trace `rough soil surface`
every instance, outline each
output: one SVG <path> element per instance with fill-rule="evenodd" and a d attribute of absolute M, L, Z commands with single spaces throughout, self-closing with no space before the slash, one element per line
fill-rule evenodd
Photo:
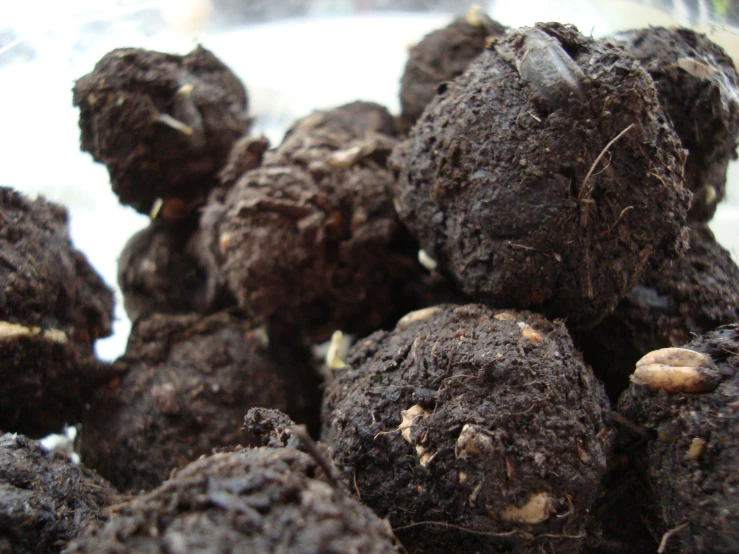
<path fill-rule="evenodd" d="M 392 332 L 380 331 L 357 343 L 349 353 L 346 365 L 327 386 L 323 412 L 323 438 L 335 450 L 335 462 L 350 487 L 380 516 L 388 518 L 409 552 L 578 552 L 584 541 L 588 512 L 597 496 L 612 443 L 608 401 L 602 387 L 576 351 L 564 326 L 528 312 L 494 311 L 480 305 L 444 305 L 409 313 Z"/>
<path fill-rule="evenodd" d="M 52 432 L 59 432 L 65 423 L 73 424 L 80 419 L 84 404 L 91 398 L 93 389 L 100 380 L 109 377 L 110 371 L 93 359 L 93 345 L 96 338 L 110 336 L 113 311 L 113 294 L 79 251 L 72 247 L 68 234 L 66 209 L 40 198 L 32 201 L 9 188 L 0 187 L 0 381 L 0 428 L 39 437 Z"/>
<path fill-rule="evenodd" d="M 707 333 L 719 326 L 739 321 L 739 269 L 728 252 L 717 243 L 712 232 L 704 223 L 693 223 L 690 227 L 690 248 L 684 256 L 658 270 L 648 269 L 637 286 L 617 306 L 613 313 L 592 329 L 574 333 L 576 343 L 580 346 L 587 363 L 591 364 L 596 375 L 604 381 L 613 402 L 629 386 L 629 378 L 638 359 L 653 350 L 685 344 L 695 336 Z"/>
<path fill-rule="evenodd" d="M 121 490 L 151 489 L 160 484 L 173 468 L 180 467 L 215 448 L 247 443 L 247 439 L 240 430 L 244 415 L 250 407 L 258 406 L 279 408 L 301 423 L 307 423 L 315 430 L 319 406 L 318 378 L 303 353 L 279 344 L 270 346 L 263 330 L 255 330 L 242 320 L 223 314 L 205 317 L 193 315 L 179 316 L 155 315 L 134 325 L 125 355 L 114 364 L 126 374 L 111 382 L 93 404 L 83 426 L 80 451 L 83 461 L 109 479 Z"/>
<path fill-rule="evenodd" d="M 217 173 L 225 163 L 232 144 L 248 131 L 247 98 L 244 86 L 233 73 L 208 50 L 198 47 L 189 54 L 181 56 L 130 48 L 112 50 L 99 61 L 92 72 L 77 81 L 74 88 L 74 105 L 80 108 L 81 147 L 109 169 L 113 189 L 122 203 L 148 214 L 159 197 L 191 208 L 206 198 L 209 190 L 218 184 Z"/>
<path fill-rule="evenodd" d="M 198 218 L 192 217 L 184 221 L 153 220 L 148 227 L 138 232 L 130 238 L 118 260 L 118 282 L 122 292 L 126 313 L 133 322 L 157 313 L 168 314 L 202 312 L 206 311 L 206 274 L 198 264 L 197 256 L 193 248 L 193 237 L 198 227 Z"/>
<path fill-rule="evenodd" d="M 89 532 L 70 546 L 68 554 L 96 553 L 100 554 L 125 552 L 175 554 L 228 552 L 234 554 L 270 553 L 331 554 L 379 554 L 403 552 L 387 524 L 343 490 L 335 488 L 323 477 L 317 464 L 309 455 L 290 448 L 258 448 L 234 452 L 217 454 L 193 462 L 155 490 L 111 509 L 109 522 L 101 528 Z"/>
<path fill-rule="evenodd" d="M 78 536 L 87 525 L 105 521 L 103 509 L 115 501 L 116 493 L 112 486 L 93 472 L 81 466 L 73 464 L 60 454 L 49 454 L 37 442 L 15 434 L 2 434 L 0 438 L 0 551 L 4 554 L 54 554 L 60 552 L 68 541 Z"/>
<path fill-rule="evenodd" d="M 669 539 L 667 553 L 731 553 L 739 551 L 739 505 L 736 501 L 739 484 L 739 427 L 737 423 L 737 407 L 739 403 L 739 324 L 722 327 L 690 342 L 684 348 L 707 355 L 707 361 L 698 369 L 709 371 L 721 378 L 707 392 L 668 394 L 663 390 L 655 392 L 645 386 L 633 384 L 619 399 L 618 412 L 649 436 L 647 441 L 642 434 L 635 434 L 633 441 L 640 441 L 641 447 L 634 450 L 633 462 L 650 485 L 651 503 L 658 506 L 661 518 L 652 522 L 660 534 L 680 527 Z"/>
<path fill-rule="evenodd" d="M 434 98 L 440 85 L 461 75 L 472 61 L 483 52 L 491 36 L 503 35 L 506 28 L 478 10 L 471 10 L 466 17 L 459 17 L 445 27 L 434 31 L 425 36 L 421 41 L 410 49 L 408 59 L 401 82 L 400 97 L 401 111 L 400 122 L 403 130 L 407 132 L 420 116 L 429 102 Z"/>
<path fill-rule="evenodd" d="M 685 219 L 691 196 L 682 186 L 682 168 L 686 154 L 659 104 L 652 80 L 636 60 L 619 48 L 581 35 L 575 28 L 553 23 L 507 33 L 474 61 L 463 75 L 450 84 L 431 102 L 406 141 L 396 147 L 391 162 L 398 174 L 394 192 L 398 213 L 425 250 L 471 297 L 494 306 L 536 308 L 551 317 L 563 317 L 576 326 L 593 325 L 635 286 L 648 261 L 655 266 L 682 253 L 686 245 Z"/>
<path fill-rule="evenodd" d="M 733 62 L 725 51 L 702 34 L 683 28 L 664 28 L 658 27 L 618 33 L 609 39 L 615 43 L 625 46 L 642 64 L 654 80 L 660 102 L 670 118 L 688 154 L 685 170 L 685 186 L 694 194 L 689 216 L 690 221 L 707 221 L 712 218 L 718 203 L 724 198 L 726 174 L 729 161 L 736 158 L 736 143 L 739 133 L 739 75 Z"/>
<path fill-rule="evenodd" d="M 417 261 L 418 247 L 398 221 L 388 189 L 393 178 L 385 162 L 396 140 L 390 135 L 395 122 L 385 108 L 373 103 L 357 102 L 328 111 L 314 113 L 295 124 L 279 147 L 264 154 L 261 166 L 245 172 L 224 197 L 223 190 L 214 191 L 201 221 L 201 254 L 209 274 L 210 290 L 217 290 L 225 283 L 237 299 L 240 307 L 257 321 L 309 330 L 312 340 L 325 340 L 335 329 L 363 334 L 391 324 L 406 311 L 416 306 L 424 291 L 413 290 L 413 285 L 422 281 L 427 273 Z"/>

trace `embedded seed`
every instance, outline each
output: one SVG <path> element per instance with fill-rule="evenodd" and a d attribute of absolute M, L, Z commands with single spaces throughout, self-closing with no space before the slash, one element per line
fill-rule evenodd
<path fill-rule="evenodd" d="M 401 318 L 398 322 L 396 326 L 397 331 L 402 331 L 415 322 L 424 320 L 436 313 L 440 312 L 443 308 L 436 306 L 410 312 Z"/>
<path fill-rule="evenodd" d="M 531 495 L 528 502 L 520 508 L 513 505 L 508 506 L 499 512 L 499 517 L 505 521 L 530 524 L 538 524 L 548 519 L 554 510 L 554 505 L 551 497 L 546 492 L 542 492 Z"/>
<path fill-rule="evenodd" d="M 647 354 L 637 361 L 636 367 L 644 366 L 652 364 L 663 364 L 668 366 L 698 368 L 710 365 L 710 357 L 704 354 L 689 349 L 672 347 L 655 350 Z"/>
<path fill-rule="evenodd" d="M 657 363 L 638 366 L 630 378 L 634 384 L 645 386 L 653 391 L 663 390 L 669 394 L 710 392 L 716 388 L 718 381 L 714 376 L 697 367 L 675 366 Z"/>
<path fill-rule="evenodd" d="M 418 252 L 418 260 L 421 265 L 426 269 L 431 272 L 435 271 L 437 269 L 438 263 L 421 248 Z"/>
<path fill-rule="evenodd" d="M 705 440 L 699 437 L 692 438 L 691 444 L 685 456 L 685 460 L 694 461 L 698 459 L 701 455 L 704 449 L 706 444 Z"/>
<path fill-rule="evenodd" d="M 401 415 L 402 421 L 398 428 L 401 431 L 401 435 L 409 444 L 413 444 L 410 434 L 412 428 L 418 418 L 425 419 L 431 412 L 419 404 L 417 404 L 406 410 L 402 410 Z"/>
<path fill-rule="evenodd" d="M 326 364 L 329 369 L 334 370 L 340 369 L 346 366 L 346 364 L 341 358 L 341 353 L 343 345 L 343 333 L 337 330 L 332 335 L 330 344 L 326 356 Z"/>
<path fill-rule="evenodd" d="M 158 121 L 183 134 L 189 136 L 193 135 L 193 129 L 189 126 L 182 122 L 169 115 L 169 114 L 164 113 L 158 115 L 157 120 Z"/>

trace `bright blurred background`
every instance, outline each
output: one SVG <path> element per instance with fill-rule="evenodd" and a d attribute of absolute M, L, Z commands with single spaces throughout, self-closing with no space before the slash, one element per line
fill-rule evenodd
<path fill-rule="evenodd" d="M 447 0 L 280 0 L 23 0 L 0 0 L 0 184 L 15 187 L 34 197 L 38 193 L 69 208 L 72 240 L 117 293 L 115 336 L 97 343 L 98 355 L 111 360 L 123 352 L 130 327 L 116 283 L 117 258 L 129 236 L 148 224 L 146 218 L 119 204 L 110 189 L 107 170 L 79 149 L 78 114 L 71 104 L 73 80 L 91 71 L 96 61 L 113 48 L 131 46 L 184 54 L 199 42 L 219 56 L 246 84 L 250 97 L 250 110 L 257 120 L 256 129 L 276 144 L 291 122 L 315 109 L 330 107 L 358 99 L 376 101 L 398 113 L 398 89 L 409 45 L 468 9 L 469 3 Z M 620 30 L 651 25 L 681 25 L 695 27 L 725 48 L 734 59 L 739 59 L 739 2 L 724 0 L 629 1 L 625 0 L 496 0 L 480 3 L 493 18 L 508 26 L 530 25 L 538 21 L 557 21 L 576 24 L 582 32 L 602 36 Z M 727 196 L 711 224 L 720 242 L 739 260 L 739 168 L 735 161 L 730 169 Z"/>

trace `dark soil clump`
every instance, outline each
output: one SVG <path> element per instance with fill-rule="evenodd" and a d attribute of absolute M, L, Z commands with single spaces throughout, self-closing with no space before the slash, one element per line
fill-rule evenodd
<path fill-rule="evenodd" d="M 179 467 L 214 449 L 249 442 L 240 429 L 245 412 L 253 406 L 273 407 L 285 411 L 298 422 L 310 424 L 315 429 L 319 403 L 318 378 L 302 353 L 280 345 L 269 345 L 267 335 L 232 316 L 218 314 L 204 318 L 196 315 L 176 316 L 155 315 L 134 325 L 125 355 L 114 364 L 126 374 L 108 385 L 92 406 L 83 427 L 80 453 L 84 462 L 97 470 L 122 490 L 150 489 L 161 483 L 173 468 Z"/>
<path fill-rule="evenodd" d="M 434 31 L 425 36 L 420 42 L 411 48 L 402 79 L 400 93 L 401 113 L 400 122 L 406 132 L 421 115 L 428 103 L 434 98 L 440 85 L 461 75 L 472 61 L 483 52 L 491 36 L 501 35 L 506 31 L 504 27 L 477 9 L 471 8 L 466 17 L 459 17 L 445 27 Z"/>
<path fill-rule="evenodd" d="M 153 220 L 148 227 L 138 232 L 130 238 L 118 260 L 118 283 L 122 291 L 125 310 L 132 322 L 157 313 L 165 314 L 202 313 L 206 308 L 206 272 L 199 266 L 193 240 L 199 221 L 192 217 L 183 221 Z"/>
<path fill-rule="evenodd" d="M 398 221 L 388 189 L 393 178 L 385 163 L 396 140 L 390 135 L 395 121 L 385 108 L 373 103 L 358 102 L 331 110 L 315 113 L 296 123 L 278 148 L 265 153 L 261 166 L 245 172 L 224 197 L 221 190 L 215 191 L 201 220 L 202 236 L 201 255 L 208 269 L 211 291 L 226 283 L 244 311 L 256 321 L 308 330 L 315 341 L 326 339 L 335 329 L 362 334 L 376 330 L 416 306 L 415 299 L 424 293 L 408 294 L 426 273 L 417 261 L 418 247 Z"/>
<path fill-rule="evenodd" d="M 467 70 L 432 101 L 406 141 L 395 149 L 392 162 L 399 176 L 394 188 L 397 211 L 423 248 L 473 298 L 495 306 L 535 307 L 551 317 L 564 317 L 575 326 L 590 326 L 606 315 L 636 284 L 645 265 L 659 266 L 666 258 L 676 258 L 686 247 L 685 219 L 691 195 L 682 186 L 682 167 L 686 156 L 658 101 L 652 80 L 637 61 L 620 49 L 584 36 L 572 27 L 553 23 L 507 33 L 473 62 Z"/>
<path fill-rule="evenodd" d="M 60 454 L 49 454 L 37 442 L 15 434 L 0 435 L 0 551 L 4 554 L 52 554 L 60 552 L 67 542 L 81 534 L 87 525 L 105 521 L 103 509 L 114 502 L 117 494 L 111 485 L 92 472 L 83 467 L 72 463 Z"/>
<path fill-rule="evenodd" d="M 670 118 L 688 154 L 685 169 L 685 185 L 694 195 L 688 218 L 695 221 L 708 221 L 714 214 L 717 204 L 724 198 L 727 167 L 730 160 L 736 158 L 736 141 L 739 134 L 739 75 L 732 60 L 725 51 L 702 34 L 683 28 L 650 28 L 619 33 L 610 38 L 614 43 L 624 45 L 642 64 L 654 80 L 660 102 Z"/>
<path fill-rule="evenodd" d="M 217 174 L 224 164 L 234 142 L 248 131 L 247 98 L 245 88 L 235 75 L 208 50 L 199 47 L 183 57 L 138 49 L 117 49 L 104 56 L 92 72 L 78 80 L 74 88 L 74 105 L 80 107 L 81 148 L 108 167 L 113 188 L 122 203 L 148 214 L 158 197 L 179 204 L 185 213 L 198 203 L 204 201 L 209 190 L 218 184 Z"/>
<path fill-rule="evenodd" d="M 155 490 L 111 510 L 110 521 L 101 528 L 89 532 L 70 546 L 67 554 L 111 554 L 126 551 L 142 553 L 183 554 L 192 552 L 246 554 L 258 553 L 345 554 L 386 554 L 403 552 L 386 523 L 345 492 L 334 488 L 322 475 L 319 467 L 309 455 L 290 448 L 259 448 L 218 454 L 193 462 Z"/>
<path fill-rule="evenodd" d="M 739 484 L 739 427 L 736 423 L 739 403 L 739 325 L 729 325 L 696 339 L 677 351 L 667 369 L 682 374 L 707 374 L 715 378 L 699 392 L 681 392 L 653 386 L 659 372 L 664 374 L 665 366 L 642 366 L 640 384 L 634 384 L 622 395 L 618 405 L 618 412 L 643 431 L 633 439 L 643 446 L 633 452 L 634 463 L 650 485 L 651 502 L 659 507 L 661 518 L 653 523 L 660 534 L 672 531 L 666 552 L 681 553 L 731 553 L 739 551 L 739 506 L 736 501 Z M 661 351 L 655 351 L 648 356 L 655 358 Z"/>
<path fill-rule="evenodd" d="M 0 376 L 3 384 L 0 388 L 0 428 L 37 437 L 60 431 L 65 424 L 73 424 L 80 420 L 85 402 L 89 400 L 96 385 L 110 376 L 110 370 L 94 360 L 93 345 L 96 338 L 110 336 L 113 311 L 113 294 L 79 251 L 71 246 L 67 226 L 67 214 L 64 209 L 41 198 L 32 201 L 8 188 L 0 187 Z"/>
<path fill-rule="evenodd" d="M 412 312 L 400 320 L 393 332 L 380 331 L 357 343 L 348 355 L 347 366 L 328 384 L 323 413 L 323 437 L 335 450 L 335 463 L 363 501 L 382 517 L 387 517 L 410 552 L 440 553 L 445 552 L 578 552 L 584 542 L 588 512 L 596 498 L 611 446 L 610 407 L 602 387 L 577 353 L 563 323 L 554 323 L 529 312 L 493 311 L 480 305 L 455 306 L 445 305 Z"/>
<path fill-rule="evenodd" d="M 609 394 L 614 402 L 628 386 L 628 380 L 638 359 L 653 350 L 688 343 L 694 336 L 707 333 L 719 326 L 739 321 L 739 269 L 728 252 L 717 243 L 711 230 L 704 224 L 694 222 L 691 226 L 690 247 L 684 256 L 658 270 L 648 269 L 637 286 L 617 306 L 613 313 L 594 328 L 575 334 L 576 341 L 581 347 L 585 359 L 593 368 L 597 376 L 605 382 Z"/>

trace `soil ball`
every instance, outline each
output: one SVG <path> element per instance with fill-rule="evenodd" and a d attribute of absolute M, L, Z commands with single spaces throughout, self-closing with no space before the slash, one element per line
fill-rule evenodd
<path fill-rule="evenodd" d="M 175 316 L 155 315 L 134 325 L 125 355 L 114 364 L 125 374 L 99 393 L 83 425 L 80 450 L 82 460 L 108 478 L 121 490 L 150 489 L 160 484 L 173 468 L 182 466 L 213 449 L 248 442 L 240 430 L 245 412 L 255 406 L 277 408 L 291 415 L 296 421 L 309 424 L 315 428 L 319 406 L 318 378 L 302 353 L 279 345 L 269 345 L 269 339 L 262 330 L 252 328 L 243 321 L 223 313 L 206 317 L 194 315 Z"/>
<path fill-rule="evenodd" d="M 739 427 L 736 414 L 739 403 L 739 325 L 733 324 L 718 329 L 694 340 L 683 347 L 654 351 L 641 359 L 633 376 L 634 382 L 619 400 L 618 412 L 630 422 L 629 428 L 640 428 L 642 433 L 636 435 L 632 449 L 634 462 L 650 485 L 651 503 L 659 507 L 660 517 L 652 523 L 659 533 L 669 533 L 664 540 L 668 547 L 664 552 L 683 553 L 731 553 L 739 551 L 739 506 L 736 501 L 739 484 Z"/>
<path fill-rule="evenodd" d="M 323 413 L 323 438 L 334 448 L 336 465 L 361 498 L 382 517 L 387 517 L 409 551 L 430 553 L 455 552 L 578 552 L 583 543 L 589 510 L 596 497 L 611 446 L 610 409 L 603 388 L 576 351 L 563 324 L 529 312 L 494 311 L 480 305 L 441 305 L 406 314 L 392 332 L 380 331 L 357 343 L 349 353 L 346 368 L 338 371 L 327 387 Z"/>
<path fill-rule="evenodd" d="M 118 260 L 118 283 L 122 292 L 126 313 L 133 322 L 157 313 L 168 314 L 204 312 L 206 307 L 206 278 L 204 270 L 199 267 L 196 254 L 193 250 L 193 237 L 198 227 L 198 218 L 190 218 L 184 221 L 153 220 L 148 227 L 133 235 L 126 244 Z"/>
<path fill-rule="evenodd" d="M 0 377 L 3 383 L 0 389 L 0 428 L 37 437 L 60 430 L 66 424 L 73 424 L 80 420 L 85 402 L 89 400 L 96 385 L 110 376 L 110 370 L 94 360 L 93 345 L 96 338 L 110 336 L 113 311 L 113 294 L 83 255 L 71 245 L 68 233 L 66 209 L 40 198 L 32 201 L 9 188 L 0 187 L 0 312 Z"/>
<path fill-rule="evenodd" d="M 417 282 L 426 272 L 417 261 L 418 246 L 399 224 L 388 189 L 393 177 L 385 162 L 396 140 L 388 134 L 395 122 L 385 108 L 373 103 L 358 102 L 332 110 L 314 113 L 295 124 L 279 147 L 265 153 L 260 166 L 245 172 L 225 195 L 215 190 L 201 221 L 202 239 L 200 251 L 208 271 L 211 291 L 226 283 L 243 310 L 256 321 L 311 330 L 313 340 L 325 340 L 336 329 L 360 334 L 370 332 L 407 311 L 409 283 Z"/>
<path fill-rule="evenodd" d="M 0 552 L 11 554 L 54 554 L 60 552 L 67 542 L 81 534 L 87 525 L 105 521 L 103 509 L 115 501 L 116 493 L 112 486 L 90 470 L 72 463 L 60 454 L 50 454 L 37 442 L 15 434 L 0 435 Z"/>
<path fill-rule="evenodd" d="M 730 160 L 736 158 L 736 142 L 739 135 L 739 75 L 732 60 L 725 51 L 702 34 L 683 28 L 663 28 L 659 27 L 628 31 L 614 35 L 608 40 L 626 47 L 631 54 L 639 60 L 654 80 L 660 102 L 671 119 L 675 129 L 688 153 L 685 169 L 685 186 L 693 192 L 693 199 L 688 218 L 697 221 L 708 221 L 714 214 L 717 204 L 724 198 L 727 167 Z"/>
<path fill-rule="evenodd" d="M 420 116 L 428 103 L 434 98 L 440 85 L 461 75 L 472 61 L 483 52 L 491 36 L 503 35 L 505 28 L 481 11 L 477 5 L 468 11 L 467 16 L 457 18 L 444 28 L 433 31 L 410 49 L 401 84 L 400 95 L 401 113 L 400 122 L 406 132 Z"/>
<path fill-rule="evenodd" d="M 148 214 L 158 198 L 179 204 L 185 212 L 204 200 L 209 190 L 218 184 L 217 174 L 224 164 L 234 142 L 248 131 L 247 98 L 244 86 L 233 73 L 208 50 L 198 47 L 189 54 L 181 56 L 130 48 L 112 50 L 99 61 L 92 72 L 78 80 L 74 87 L 74 105 L 80 107 L 81 148 L 107 167 L 113 188 L 122 203 Z"/>
<path fill-rule="evenodd" d="M 309 455 L 290 448 L 258 448 L 213 455 L 193 462 L 155 490 L 116 507 L 105 525 L 69 545 L 68 554 L 112 554 L 124 551 L 170 554 L 229 552 L 235 554 L 298 552 L 302 554 L 386 554 L 403 552 L 387 524 L 345 492 L 335 488 L 323 477 L 317 464 Z"/>
<path fill-rule="evenodd" d="M 684 256 L 659 270 L 647 269 L 639 283 L 617 306 L 613 312 L 594 328 L 573 334 L 586 360 L 593 368 L 597 376 L 603 380 L 613 401 L 628 387 L 628 379 L 637 360 L 652 350 L 685 344 L 694 336 L 704 334 L 719 326 L 739 321 L 739 269 L 728 252 L 717 243 L 712 232 L 704 223 L 693 223 L 690 227 L 690 248 Z"/>
<path fill-rule="evenodd" d="M 679 256 L 686 246 L 684 224 L 691 194 L 681 186 L 685 152 L 659 104 L 653 82 L 637 61 L 619 48 L 581 35 L 574 27 L 551 23 L 509 32 L 476 59 L 464 73 L 433 100 L 406 140 L 395 149 L 392 162 L 399 176 L 394 183 L 397 212 L 421 244 L 421 248 L 456 280 L 463 291 L 478 300 L 498 307 L 536 307 L 551 317 L 566 317 L 569 323 L 582 327 L 599 321 L 635 286 L 644 266 Z"/>

